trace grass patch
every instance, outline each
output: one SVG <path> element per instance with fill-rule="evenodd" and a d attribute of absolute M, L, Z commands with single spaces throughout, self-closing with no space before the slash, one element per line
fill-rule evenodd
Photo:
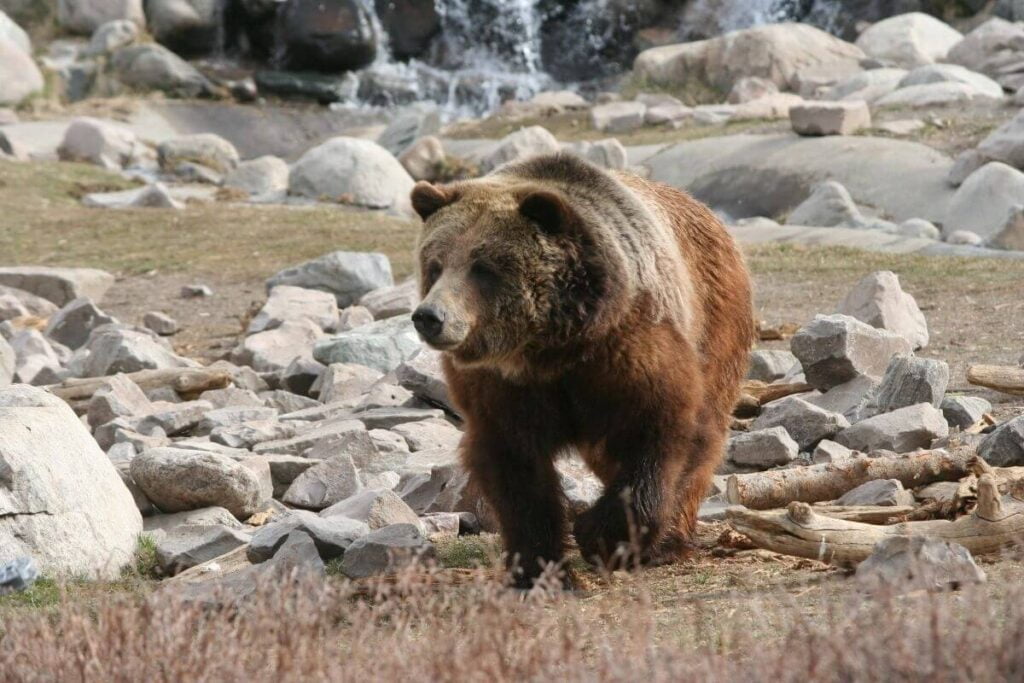
<path fill-rule="evenodd" d="M 131 188 L 134 182 L 89 165 L 68 163 L 21 163 L 0 161 L 0 263 L 98 267 L 127 276 L 151 271 L 178 272 L 235 279 L 261 278 L 279 269 L 339 249 L 383 252 L 390 258 L 397 278 L 412 272 L 412 252 L 417 228 L 413 222 L 379 213 L 336 207 L 280 207 L 221 204 L 192 205 L 179 212 L 149 209 L 115 210 L 85 209 L 78 198 L 93 188 L 111 190 Z"/>
<path fill-rule="evenodd" d="M 495 534 L 482 534 L 469 536 L 461 536 L 439 540 L 436 544 L 437 558 L 439 565 L 446 568 L 464 568 L 469 569 L 494 566 L 501 556 L 502 550 L 499 536 Z"/>

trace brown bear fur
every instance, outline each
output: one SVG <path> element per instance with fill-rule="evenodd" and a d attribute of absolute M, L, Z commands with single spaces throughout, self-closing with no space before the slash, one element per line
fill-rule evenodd
<path fill-rule="evenodd" d="M 441 351 L 450 393 L 466 422 L 460 457 L 495 512 L 510 560 L 519 564 L 518 584 L 528 586 L 547 562 L 560 562 L 569 530 L 555 457 L 575 447 L 606 487 L 602 497 L 576 520 L 572 531 L 585 558 L 609 562 L 623 559 L 623 548 L 638 551 L 634 558 L 650 562 L 673 560 L 687 547 L 695 527 L 697 511 L 722 456 L 725 437 L 754 336 L 749 277 L 738 248 L 721 222 L 705 207 L 683 192 L 630 175 L 609 173 L 572 156 L 559 153 L 509 165 L 484 178 L 439 187 L 420 182 L 412 193 L 413 206 L 425 221 L 418 248 L 422 302 L 413 317 L 426 342 Z"/>

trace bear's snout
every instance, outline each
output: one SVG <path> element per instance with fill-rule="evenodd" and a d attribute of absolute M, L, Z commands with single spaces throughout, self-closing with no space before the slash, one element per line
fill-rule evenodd
<path fill-rule="evenodd" d="M 444 329 L 445 314 L 444 310 L 433 304 L 425 303 L 416 308 L 412 316 L 412 320 L 415 328 L 419 334 L 425 341 L 429 343 L 436 340 L 441 336 Z"/>

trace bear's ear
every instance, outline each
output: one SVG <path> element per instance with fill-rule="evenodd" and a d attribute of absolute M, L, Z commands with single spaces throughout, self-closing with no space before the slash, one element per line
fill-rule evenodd
<path fill-rule="evenodd" d="M 521 215 L 537 224 L 545 233 L 554 235 L 567 233 L 575 222 L 575 214 L 564 197 L 555 192 L 544 190 L 533 190 L 527 194 L 520 200 L 519 209 Z"/>
<path fill-rule="evenodd" d="M 411 192 L 411 204 L 416 213 L 425 221 L 440 209 L 452 203 L 455 199 L 454 193 L 425 181 L 418 181 Z"/>

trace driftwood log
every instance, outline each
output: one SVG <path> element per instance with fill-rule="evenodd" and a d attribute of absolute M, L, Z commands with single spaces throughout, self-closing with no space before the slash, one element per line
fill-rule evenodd
<path fill-rule="evenodd" d="M 968 368 L 967 375 L 968 382 L 1004 393 L 1017 396 L 1024 396 L 1024 368 L 1009 366 L 981 365 L 973 365 Z"/>
<path fill-rule="evenodd" d="M 916 508 L 912 505 L 890 506 L 874 506 L 870 505 L 858 506 L 849 506 L 816 504 L 811 508 L 815 513 L 836 519 L 873 524 L 885 524 L 896 518 L 902 518 L 914 512 Z"/>
<path fill-rule="evenodd" d="M 834 500 L 861 484 L 878 479 L 898 479 L 907 489 L 939 481 L 957 481 L 969 473 L 968 464 L 974 453 L 973 448 L 959 447 L 951 451 L 941 450 L 924 451 L 895 457 L 870 458 L 862 456 L 839 462 L 748 474 L 735 474 L 728 477 L 726 495 L 729 503 L 757 510 L 766 510 L 783 507 L 794 501 L 809 503 Z"/>
<path fill-rule="evenodd" d="M 231 374 L 227 371 L 202 368 L 177 368 L 173 369 L 144 370 L 124 375 L 145 391 L 169 386 L 183 399 L 190 400 L 198 397 L 204 391 L 228 387 L 232 380 Z M 109 377 L 67 379 L 60 383 L 43 387 L 68 403 L 78 412 L 84 411 L 95 392 L 105 385 Z"/>
<path fill-rule="evenodd" d="M 740 397 L 734 409 L 734 416 L 741 418 L 748 418 L 758 415 L 762 406 L 768 403 L 788 396 L 805 393 L 812 391 L 813 387 L 804 383 L 768 384 L 764 382 L 753 380 L 747 380 L 742 383 Z"/>
<path fill-rule="evenodd" d="M 818 514 L 807 503 L 793 502 L 786 510 L 756 511 L 741 507 L 730 507 L 726 513 L 727 520 L 734 530 L 746 536 L 758 547 L 789 555 L 810 558 L 845 566 L 854 565 L 867 558 L 880 540 L 894 536 L 926 536 L 960 544 L 974 554 L 988 554 L 1021 542 L 1024 537 L 1024 503 L 1018 486 L 1013 494 L 1001 496 L 995 476 L 987 472 L 978 478 L 978 505 L 972 513 L 952 521 L 942 520 L 907 522 L 885 526 L 846 521 Z"/>

